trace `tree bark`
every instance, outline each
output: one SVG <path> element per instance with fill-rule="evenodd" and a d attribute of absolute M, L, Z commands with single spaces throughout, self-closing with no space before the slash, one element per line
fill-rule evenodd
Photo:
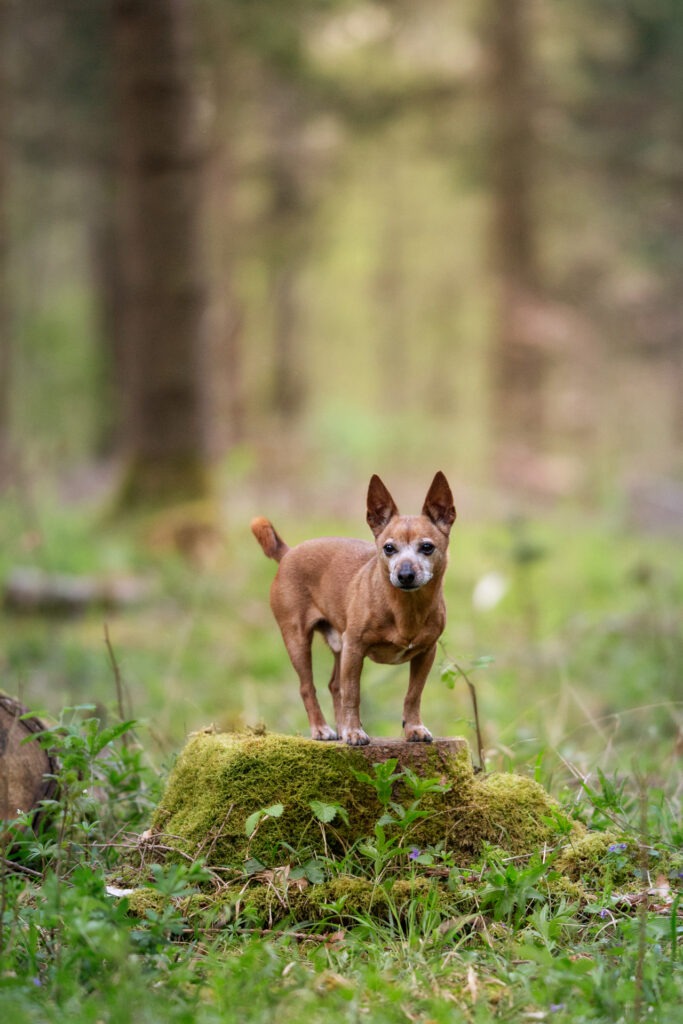
<path fill-rule="evenodd" d="M 286 425 L 295 421 L 305 404 L 306 388 L 299 340 L 301 332 L 301 308 L 299 289 L 301 271 L 307 249 L 306 226 L 307 205 L 303 181 L 303 118 L 300 95 L 296 87 L 279 75 L 269 73 L 267 85 L 268 114 L 270 121 L 270 152 L 267 172 L 271 197 L 269 214 L 268 265 L 270 296 L 272 315 L 273 363 L 274 372 L 272 397 L 275 412 Z"/>
<path fill-rule="evenodd" d="M 118 252 L 119 237 L 116 219 L 111 203 L 111 196 L 101 195 L 91 218 L 89 243 L 90 247 L 91 270 L 97 306 L 99 334 L 101 339 L 101 367 L 99 385 L 105 407 L 98 424 L 97 454 L 105 457 L 117 453 L 125 443 L 122 400 L 126 387 L 124 342 L 125 338 L 123 313 L 127 297 L 124 292 L 122 278 L 123 265 Z M 106 191 L 106 172 L 102 172 L 102 191 Z"/>
<path fill-rule="evenodd" d="M 234 148 L 238 130 L 243 82 L 239 48 L 235 44 L 232 4 L 203 8 L 200 20 L 202 34 L 201 45 L 207 65 L 208 105 L 212 111 L 207 181 L 205 228 L 210 250 L 210 325 L 209 358 L 212 369 L 209 400 L 213 414 L 210 441 L 212 454 L 220 459 L 231 446 L 244 440 L 246 428 L 246 389 L 243 358 L 244 310 L 235 282 L 234 269 L 240 234 L 236 224 L 235 193 L 238 177 Z"/>
<path fill-rule="evenodd" d="M 199 130 L 193 47 L 192 7 L 189 0 L 114 0 L 115 78 L 119 124 L 120 253 L 124 296 L 124 409 L 130 465 L 122 503 L 159 502 L 206 496 L 208 488 L 207 368 L 205 364 L 206 290 L 201 238 L 201 203 L 205 152 Z"/>
<path fill-rule="evenodd" d="M 8 275 L 9 251 L 8 230 L 9 152 L 10 148 L 9 129 L 9 87 L 8 46 L 10 13 L 8 0 L 0 0 L 0 494 L 10 479 L 11 421 L 10 401 L 11 397 L 11 320 Z"/>
<path fill-rule="evenodd" d="M 491 86 L 492 129 L 491 154 L 493 209 L 492 239 L 493 263 L 497 289 L 493 354 L 493 396 L 497 434 L 498 473 L 504 477 L 509 471 L 509 459 L 538 451 L 544 431 L 543 401 L 547 359 L 542 342 L 534 328 L 533 308 L 539 300 L 540 287 L 536 213 L 534 207 L 534 175 L 537 154 L 534 133 L 535 100 L 533 82 L 531 0 L 490 0 L 490 46 L 493 68 Z"/>
<path fill-rule="evenodd" d="M 213 237 L 209 358 L 213 371 L 211 375 L 209 401 L 213 412 L 210 445 L 212 453 L 219 458 L 233 445 L 245 439 L 246 404 L 243 351 L 244 313 L 234 285 L 233 270 L 233 248 L 234 220 L 232 210 L 232 195 L 234 188 L 234 173 L 228 127 L 231 119 L 224 112 L 214 127 L 214 138 L 209 185 L 210 222 L 207 227 Z M 217 82 L 217 106 L 225 107 L 226 103 L 224 82 Z"/>
<path fill-rule="evenodd" d="M 378 318 L 378 379 L 380 383 L 380 401 L 386 412 L 392 414 L 410 409 L 410 399 L 415 387 L 409 373 L 410 326 L 405 295 L 407 290 L 406 259 L 406 244 L 410 244 L 404 225 L 405 212 L 398 164 L 402 156 L 388 140 L 384 156 L 380 165 L 385 193 L 385 200 L 380 228 L 378 263 L 374 281 Z"/>

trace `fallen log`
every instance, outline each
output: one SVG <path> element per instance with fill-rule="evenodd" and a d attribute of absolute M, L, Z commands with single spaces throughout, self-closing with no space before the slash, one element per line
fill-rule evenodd
<path fill-rule="evenodd" d="M 17 614 L 76 615 L 84 613 L 91 607 L 110 609 L 137 604 L 149 597 L 151 590 L 149 581 L 133 576 L 102 578 L 96 576 L 50 573 L 34 568 L 18 567 L 11 571 L 4 585 L 4 604 L 6 609 Z"/>

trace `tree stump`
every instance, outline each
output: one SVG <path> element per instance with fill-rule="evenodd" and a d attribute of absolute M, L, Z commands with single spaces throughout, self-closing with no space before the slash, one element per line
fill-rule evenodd
<path fill-rule="evenodd" d="M 365 758 L 370 766 L 379 763 L 385 763 L 388 759 L 397 758 L 397 772 L 407 767 L 419 774 L 424 774 L 425 770 L 432 775 L 439 767 L 442 772 L 447 770 L 450 762 L 461 755 L 469 755 L 469 743 L 462 737 L 451 738 L 435 738 L 432 743 L 409 742 L 398 738 L 371 738 L 369 744 L 354 748 L 347 748 L 341 743 L 335 744 L 343 749 L 353 750 Z"/>
<path fill-rule="evenodd" d="M 111 895 L 128 897 L 129 912 L 140 916 L 164 910 L 166 898 L 153 881 L 152 864 L 204 862 L 211 875 L 200 892 L 171 899 L 193 931 L 220 921 L 253 929 L 257 923 L 270 930 L 277 922 L 323 922 L 327 929 L 353 927 L 364 920 L 413 923 L 426 907 L 432 921 L 466 932 L 482 919 L 482 896 L 491 885 L 482 864 L 506 864 L 553 852 L 544 881 L 552 898 L 595 902 L 608 886 L 636 883 L 641 892 L 639 844 L 633 837 L 616 831 L 590 833 L 580 821 L 568 822 L 556 801 L 533 779 L 507 772 L 475 773 L 465 739 L 437 739 L 430 745 L 378 738 L 362 748 L 275 734 L 223 734 L 209 730 L 192 735 L 178 758 L 152 822 L 121 871 Z M 618 846 L 622 873 L 615 875 L 614 848 Z"/>
<path fill-rule="evenodd" d="M 0 695 L 0 821 L 14 819 L 18 814 L 32 810 L 42 800 L 51 796 L 55 789 L 54 774 L 56 770 L 56 760 L 37 742 L 24 742 L 47 727 L 36 717 L 21 717 L 28 714 L 27 709 L 9 696 Z"/>
<path fill-rule="evenodd" d="M 415 802 L 415 784 L 403 773 L 409 768 L 416 777 L 430 782 L 419 798 L 420 813 L 402 839 L 420 849 L 439 844 L 450 851 L 458 863 L 470 863 L 488 842 L 516 855 L 538 849 L 551 839 L 552 798 L 532 780 L 509 774 L 475 775 L 467 742 L 462 738 L 438 739 L 430 744 L 378 739 L 363 748 L 280 735 L 224 734 L 209 732 L 194 734 L 177 760 L 146 839 L 165 859 L 177 852 L 182 858 L 204 857 L 211 866 L 240 865 L 249 857 L 275 868 L 292 849 L 306 850 L 309 857 L 346 849 L 361 838 L 374 835 L 375 825 L 394 804 L 409 807 Z M 394 776 L 386 786 L 375 766 L 397 758 Z M 324 805 L 323 820 L 331 826 L 323 835 L 319 812 Z M 247 823 L 261 821 L 253 835 Z"/>

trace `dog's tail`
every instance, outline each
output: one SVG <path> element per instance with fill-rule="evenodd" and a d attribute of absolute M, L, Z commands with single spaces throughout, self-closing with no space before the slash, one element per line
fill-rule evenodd
<path fill-rule="evenodd" d="M 267 556 L 279 562 L 289 549 L 289 546 L 284 542 L 270 522 L 266 518 L 258 517 L 251 521 L 251 530 Z"/>

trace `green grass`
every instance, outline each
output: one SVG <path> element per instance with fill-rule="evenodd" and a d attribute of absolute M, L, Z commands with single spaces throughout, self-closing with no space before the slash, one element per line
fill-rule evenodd
<path fill-rule="evenodd" d="M 216 913 L 188 909 L 203 891 L 221 895 L 200 863 L 156 865 L 149 871 L 147 909 L 129 913 L 134 901 L 105 894 L 106 872 L 117 874 L 132 852 L 121 829 L 138 833 L 159 790 L 136 736 L 125 726 L 106 729 L 87 712 L 65 714 L 49 738 L 61 754 L 61 798 L 54 819 L 34 838 L 24 830 L 17 834 L 0 871 L 1 921 L 0 1012 L 11 1021 L 126 1021 L 134 1004 L 136 1021 L 301 1020 L 302 1013 L 314 1021 L 512 1021 L 523 1019 L 599 1022 L 675 1020 L 683 989 L 678 946 L 683 928 L 676 880 L 681 866 L 680 808 L 649 796 L 633 804 L 626 789 L 603 779 L 602 789 L 586 793 L 578 812 L 598 831 L 616 815 L 652 850 L 667 850 L 670 879 L 657 879 L 658 891 L 650 898 L 643 895 L 648 882 L 618 888 L 633 870 L 619 860 L 623 844 L 614 844 L 612 883 L 604 881 L 600 890 L 556 890 L 552 858 L 505 859 L 492 848 L 469 870 L 450 868 L 448 887 L 467 912 L 445 911 L 418 882 L 435 864 L 428 859 L 412 862 L 415 896 L 400 907 L 392 903 L 392 849 L 382 866 L 382 915 L 330 905 L 327 918 L 315 923 L 286 916 L 277 923 L 233 906 Z M 364 871 L 364 843 L 345 857 L 344 872 Z M 248 885 L 248 864 L 242 866 L 244 885 Z M 647 833 L 657 827 L 665 842 Z"/>
<path fill-rule="evenodd" d="M 425 694 L 425 719 L 442 732 L 472 735 L 470 695 L 462 679 L 449 689 L 447 668 L 452 661 L 464 668 L 477 686 L 485 743 L 495 764 L 530 764 L 543 751 L 548 772 L 559 757 L 579 762 L 581 769 L 627 767 L 635 754 L 647 770 L 671 758 L 681 719 L 683 557 L 675 544 L 633 535 L 603 520 L 586 521 L 548 516 L 525 525 L 455 523 L 446 591 L 449 619 L 440 656 Z M 114 700 L 113 675 L 104 642 L 105 621 L 135 715 L 150 722 L 164 749 L 177 749 L 187 732 L 214 722 L 220 726 L 266 723 L 273 730 L 306 733 L 307 724 L 291 668 L 267 603 L 274 567 L 255 545 L 247 526 L 252 511 L 229 510 L 224 531 L 203 571 L 183 560 L 173 547 L 173 528 L 163 520 L 139 521 L 131 528 L 117 527 L 93 514 L 42 502 L 29 520 L 20 505 L 8 501 L 0 511 L 0 576 L 18 565 L 33 565 L 51 571 L 115 575 L 133 571 L 153 581 L 153 597 L 142 606 L 115 612 L 96 609 L 77 619 L 3 617 L 0 621 L 0 659 L 4 689 L 21 695 L 28 704 L 56 714 L 62 706 L 88 700 L 107 706 Z M 397 735 L 406 668 L 365 665 L 362 709 L 367 728 L 378 735 Z M 364 534 L 361 523 L 297 522 L 281 513 L 276 525 L 291 543 L 321 533 Z M 472 590 L 481 576 L 493 571 L 505 577 L 508 592 L 494 609 L 479 612 L 472 605 Z M 314 654 L 324 702 L 330 661 L 322 643 Z"/>
<path fill-rule="evenodd" d="M 161 903 L 140 919 L 104 892 L 104 879 L 119 866 L 125 835 L 145 829 L 167 766 L 188 732 L 214 722 L 221 728 L 263 721 L 272 730 L 307 733 L 297 687 L 266 599 L 273 570 L 248 533 L 249 510 L 229 505 L 224 535 L 203 569 L 189 563 L 172 547 L 173 530 L 161 519 L 117 527 L 95 514 L 40 500 L 30 510 L 8 498 L 0 509 L 0 576 L 19 563 L 65 572 L 139 572 L 154 580 L 154 596 L 140 607 L 71 619 L 0 617 L 2 688 L 59 720 L 63 706 L 90 703 L 99 726 L 83 725 L 80 715 L 63 715 L 59 741 L 67 747 L 65 793 L 56 831 L 20 845 L 1 869 L 0 1019 L 19 1022 L 131 1020 L 156 1022 L 271 1021 L 478 1022 L 536 1020 L 584 1022 L 676 1021 L 683 996 L 680 950 L 681 778 L 680 769 L 683 579 L 681 551 L 672 543 L 631 534 L 610 520 L 545 515 L 536 522 L 471 524 L 465 515 L 455 528 L 447 588 L 449 616 L 442 657 L 426 689 L 425 718 L 439 733 L 474 736 L 469 690 L 451 666 L 456 662 L 476 684 L 489 766 L 531 773 L 559 798 L 566 814 L 597 830 L 622 830 L 668 859 L 666 877 L 658 879 L 655 856 L 637 887 L 651 896 L 630 901 L 616 884 L 588 896 L 553 893 L 552 865 L 498 864 L 492 851 L 470 876 L 455 878 L 477 910 L 454 919 L 417 896 L 402 912 L 379 919 L 360 913 L 341 924 L 334 913 L 316 925 L 290 917 L 275 926 L 246 914 L 186 918 L 181 899 L 207 886 L 200 867 L 161 871 L 149 880 Z M 364 675 L 363 721 L 372 734 L 398 735 L 406 669 L 367 665 Z M 104 640 L 105 621 L 136 727 L 135 740 L 113 737 L 97 750 L 102 730 L 117 721 L 114 672 Z M 364 533 L 358 523 L 304 521 L 283 512 L 274 519 L 290 543 L 316 533 Z M 472 605 L 473 586 L 491 570 L 505 575 L 508 590 L 496 608 L 478 612 Z M 323 689 L 329 660 L 321 646 L 315 655 Z"/>

